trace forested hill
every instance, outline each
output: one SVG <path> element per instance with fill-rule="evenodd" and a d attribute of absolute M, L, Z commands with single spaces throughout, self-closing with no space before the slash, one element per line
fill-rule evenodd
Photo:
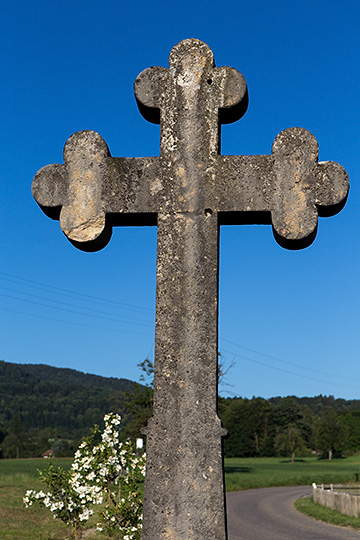
<path fill-rule="evenodd" d="M 0 447 L 6 434 L 13 433 L 33 434 L 45 429 L 57 431 L 52 435 L 66 439 L 78 439 L 88 432 L 90 427 L 100 422 L 104 414 L 111 411 L 123 412 L 124 392 L 131 392 L 138 384 L 126 379 L 108 378 L 84 373 L 70 369 L 57 368 L 45 365 L 17 364 L 0 361 Z"/>
<path fill-rule="evenodd" d="M 73 369 L 65 368 L 58 368 L 42 364 L 20 364 L 10 363 L 0 360 L 0 378 L 1 390 L 3 390 L 5 383 L 15 384 L 17 380 L 21 379 L 21 384 L 27 386 L 40 381 L 47 382 L 68 386 L 76 385 L 93 386 L 101 388 L 111 388 L 119 391 L 130 390 L 134 383 L 128 379 L 120 378 L 109 378 L 91 374 L 84 373 Z"/>

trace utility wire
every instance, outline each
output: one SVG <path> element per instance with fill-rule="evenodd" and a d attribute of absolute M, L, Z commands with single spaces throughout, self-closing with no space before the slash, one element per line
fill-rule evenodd
<path fill-rule="evenodd" d="M 82 313 L 78 311 L 71 309 L 64 308 L 56 306 L 50 306 L 43 303 L 30 300 L 21 299 L 14 296 L 3 294 L 0 293 L 0 296 L 27 303 L 57 310 L 72 313 L 77 315 L 81 315 L 89 317 L 98 318 L 115 322 L 121 322 L 127 324 L 138 325 L 143 326 L 147 326 L 151 327 L 152 325 L 151 323 L 141 322 L 143 323 L 137 322 L 135 323 L 130 321 L 122 320 L 118 318 L 108 317 L 99 315 L 95 315 L 90 313 Z"/>
<path fill-rule="evenodd" d="M 102 298 L 59 287 L 45 284 L 25 278 L 6 273 L 0 271 L 0 276 L 4 280 L 17 283 L 19 281 L 24 282 L 25 286 L 32 286 L 30 287 L 42 290 L 45 289 L 50 289 L 55 294 L 64 296 L 64 292 L 68 295 L 82 298 L 86 301 L 103 304 L 108 304 L 120 307 L 124 307 L 130 309 L 144 311 L 149 312 L 153 312 L 152 308 L 125 303 L 109 299 Z"/>
<path fill-rule="evenodd" d="M 113 316 L 114 314 L 112 313 L 101 311 L 86 307 L 81 306 L 77 306 L 73 304 L 59 300 L 53 300 L 29 293 L 18 291 L 16 289 L 0 286 L 0 290 L 1 289 L 19 294 L 48 302 L 56 303 L 56 305 L 61 304 L 61 305 L 88 311 L 98 314 L 107 316 L 109 315 Z M 141 319 L 131 317 L 121 316 L 123 319 L 125 318 L 136 323 L 148 325 L 148 321 Z M 20 298 L 0 293 L 0 296 L 2 296 L 14 299 L 25 302 L 32 303 L 25 299 Z M 56 308 L 56 306 L 41 304 L 47 307 L 52 308 Z M 90 315 L 87 313 L 83 313 L 79 311 L 77 313 L 84 315 Z"/>
<path fill-rule="evenodd" d="M 243 355 L 224 349 L 222 349 L 225 353 L 233 355 L 233 356 L 238 357 L 253 363 L 266 367 L 271 369 L 289 374 L 293 376 L 303 378 L 324 384 L 329 384 L 331 385 L 335 383 L 313 377 L 296 373 L 295 372 L 278 367 L 267 364 L 258 360 L 252 359 Z M 356 389 L 346 385 L 337 383 L 337 386 L 349 389 L 354 390 Z M 358 389 L 355 390 L 358 391 Z"/>
<path fill-rule="evenodd" d="M 239 344 L 229 340 L 222 338 L 221 341 L 222 341 L 245 350 L 253 353 L 270 359 L 288 365 L 300 368 L 300 369 L 304 369 L 304 366 L 293 362 L 287 361 L 271 355 L 252 349 Z M 312 369 L 312 371 L 322 374 L 321 370 Z M 338 375 L 334 375 L 334 376 L 338 377 Z"/>
<path fill-rule="evenodd" d="M 70 321 L 48 317 L 32 313 L 27 313 L 22 311 L 9 308 L 5 308 L 0 305 L 0 310 L 19 314 L 31 317 L 39 318 L 45 320 L 54 321 L 52 322 L 67 324 L 73 326 L 79 326 L 92 329 L 107 331 L 126 334 L 133 334 L 140 335 L 148 337 L 151 334 L 147 334 L 133 330 L 124 330 L 112 328 L 108 326 L 104 327 L 100 327 L 86 324 L 78 322 Z"/>
<path fill-rule="evenodd" d="M 253 353 L 262 356 L 276 361 L 290 366 L 296 367 L 300 369 L 309 369 L 308 367 L 304 367 L 304 365 L 299 364 L 281 359 L 278 357 L 274 356 L 252 349 L 226 339 L 222 339 L 220 340 L 232 345 Z M 345 378 L 338 374 L 331 373 L 327 371 L 327 375 L 328 375 L 337 379 L 341 378 Z M 313 373 L 323 374 L 323 371 L 315 368 L 310 368 Z M 354 380 L 359 380 L 358 378 Z M 347 381 L 347 378 L 344 379 Z"/>

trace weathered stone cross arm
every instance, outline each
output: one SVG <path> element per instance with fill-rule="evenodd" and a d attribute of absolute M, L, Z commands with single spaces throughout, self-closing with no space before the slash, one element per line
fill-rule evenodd
<path fill-rule="evenodd" d="M 272 223 L 275 237 L 279 244 L 289 249 L 297 249 L 306 247 L 314 240 L 317 228 L 318 216 L 328 216 L 337 214 L 346 202 L 348 190 L 348 175 L 342 166 L 334 162 L 318 162 L 318 145 L 314 136 L 307 130 L 300 128 L 289 128 L 280 133 L 274 141 L 271 155 L 247 156 L 219 156 L 217 163 L 219 224 Z"/>
<path fill-rule="evenodd" d="M 156 213 L 158 209 L 156 178 L 160 178 L 159 158 L 112 158 L 106 143 L 98 133 L 91 131 L 83 131 L 73 134 L 67 141 L 64 148 L 64 165 L 56 164 L 46 166 L 37 173 L 33 181 L 32 190 L 34 197 L 47 215 L 54 219 L 59 219 L 63 232 L 74 245 L 80 249 L 90 252 L 101 249 L 110 241 L 113 223 L 126 224 L 134 222 L 134 214 L 139 215 L 135 224 L 156 225 Z M 118 220 L 114 219 L 114 214 L 118 215 Z M 119 221 L 119 216 L 124 218 Z"/>
<path fill-rule="evenodd" d="M 174 212 L 211 211 L 219 214 L 219 223 L 272 223 L 277 241 L 288 248 L 301 248 L 312 242 L 316 233 L 317 216 L 337 213 L 345 202 L 348 190 L 348 176 L 340 165 L 330 162 L 317 163 L 318 147 L 315 137 L 303 128 L 290 128 L 280 133 L 275 139 L 271 156 L 219 156 L 219 124 L 236 120 L 245 112 L 247 105 L 247 92 L 245 80 L 237 70 L 227 67 L 215 68 L 212 52 L 206 45 L 196 40 L 186 40 L 173 48 L 169 58 L 170 68 L 154 67 L 141 73 L 135 83 L 135 92 L 140 110 L 147 120 L 161 123 L 160 157 L 144 158 L 112 158 L 105 142 L 97 132 L 85 131 L 76 133 L 69 138 L 64 147 L 64 165 L 49 165 L 40 170 L 34 178 L 33 195 L 48 216 L 59 219 L 63 232 L 78 248 L 90 251 L 102 248 L 110 240 L 112 224 L 156 224 L 156 214 Z"/>

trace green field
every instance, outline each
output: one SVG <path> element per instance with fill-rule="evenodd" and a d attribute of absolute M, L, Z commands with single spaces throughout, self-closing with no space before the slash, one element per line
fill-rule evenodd
<path fill-rule="evenodd" d="M 298 460 L 293 464 L 289 461 L 279 458 L 250 458 L 238 459 L 234 458 L 225 460 L 226 486 L 227 491 L 286 485 L 310 485 L 314 482 L 319 483 L 339 483 L 352 482 L 359 477 L 360 467 L 360 455 L 344 459 L 329 461 L 312 458 L 305 458 Z M 43 487 L 38 478 L 37 468 L 43 469 L 47 463 L 42 459 L 30 459 L 26 460 L 0 460 L 0 540 L 62 540 L 69 536 L 70 530 L 53 519 L 48 510 L 34 507 L 26 509 L 21 501 L 26 489 L 39 489 Z M 64 468 L 70 466 L 71 460 L 56 459 L 55 464 Z M 93 540 L 106 537 L 89 530 L 86 538 Z"/>
<path fill-rule="evenodd" d="M 66 538 L 67 528 L 53 519 L 49 511 L 35 507 L 27 510 L 22 503 L 22 497 L 27 489 L 40 489 L 44 486 L 39 482 L 38 477 L 37 468 L 44 468 L 44 459 L 29 459 L 27 460 L 0 460 L 0 538 L 3 540 L 20 540 L 24 539 L 39 540 L 56 540 Z M 63 467 L 71 465 L 71 460 L 57 460 L 57 463 Z"/>
<path fill-rule="evenodd" d="M 265 487 L 278 486 L 305 485 L 310 485 L 314 482 L 319 484 L 324 483 L 340 483 L 353 482 L 359 479 L 360 469 L 360 455 L 356 455 L 345 459 L 321 460 L 312 457 L 299 459 L 292 463 L 288 459 L 278 458 L 230 458 L 225 460 L 225 475 L 226 491 L 233 491 Z"/>

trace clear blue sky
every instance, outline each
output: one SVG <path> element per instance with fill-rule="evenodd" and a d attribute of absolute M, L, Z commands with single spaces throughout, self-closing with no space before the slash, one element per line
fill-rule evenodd
<path fill-rule="evenodd" d="M 299 252 L 288 252 L 275 243 L 270 226 L 223 227 L 221 231 L 220 276 L 220 350 L 228 363 L 236 361 L 228 376 L 229 386 L 222 386 L 222 395 L 258 396 L 330 394 L 349 399 L 360 398 L 360 189 L 359 106 L 360 60 L 360 3 L 354 0 L 343 3 L 328 0 L 282 1 L 190 1 L 158 2 L 102 0 L 73 1 L 6 0 L 2 5 L 0 28 L 1 85 L 0 204 L 0 360 L 21 363 L 43 363 L 108 376 L 139 379 L 138 363 L 148 356 L 153 358 L 156 248 L 156 228 L 117 228 L 108 247 L 94 254 L 79 252 L 62 235 L 58 222 L 46 218 L 31 197 L 31 182 L 36 171 L 48 163 L 62 163 L 62 146 L 73 132 L 89 128 L 101 133 L 114 156 L 138 156 L 159 155 L 159 127 L 146 122 L 139 114 L 133 94 L 133 81 L 142 70 L 153 65 L 167 66 L 170 49 L 180 40 L 191 37 L 205 41 L 213 50 L 217 66 L 228 65 L 237 68 L 246 78 L 251 99 L 245 118 L 222 129 L 222 154 L 269 154 L 274 137 L 283 129 L 293 126 L 305 127 L 317 137 L 320 147 L 320 159 L 340 162 L 350 174 L 351 190 L 347 206 L 338 216 L 320 219 L 318 235 L 311 247 Z"/>

